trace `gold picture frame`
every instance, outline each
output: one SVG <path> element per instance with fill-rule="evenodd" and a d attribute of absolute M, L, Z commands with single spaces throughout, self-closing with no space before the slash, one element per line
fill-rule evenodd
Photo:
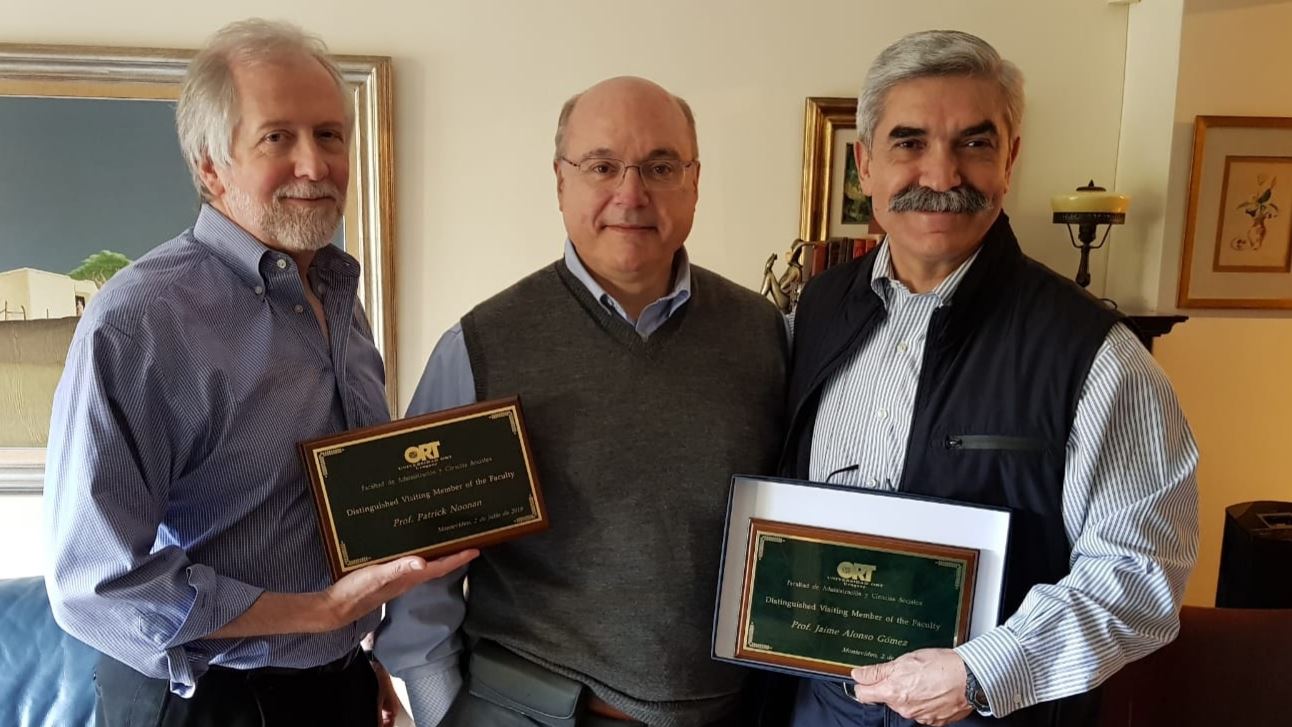
<path fill-rule="evenodd" d="M 1258 309 L 1292 309 L 1292 117 L 1197 116 L 1195 120 L 1193 154 L 1176 305 L 1181 308 Z"/>
<path fill-rule="evenodd" d="M 386 399 L 392 413 L 398 402 L 393 251 L 395 247 L 392 62 L 387 56 L 334 56 L 352 92 L 355 115 L 350 182 L 343 236 L 345 249 L 363 265 L 359 296 L 371 322 L 374 340 L 386 366 Z M 175 101 L 193 50 L 16 44 L 0 44 L 0 101 L 9 98 L 106 99 L 157 102 Z M 44 447 L 0 445 L 0 491 L 39 491 L 42 485 L 45 456 Z"/>
<path fill-rule="evenodd" d="M 802 184 L 800 206 L 800 240 L 817 242 L 839 237 L 856 238 L 875 233 L 878 229 L 869 213 L 869 200 L 860 195 L 860 188 L 849 190 L 848 175 L 856 176 L 855 165 L 847 146 L 856 142 L 856 98 L 838 97 L 808 97 L 805 104 Z"/>

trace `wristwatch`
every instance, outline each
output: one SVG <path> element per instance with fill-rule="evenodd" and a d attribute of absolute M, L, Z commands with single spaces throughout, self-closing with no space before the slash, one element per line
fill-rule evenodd
<path fill-rule="evenodd" d="M 965 697 L 968 703 L 978 712 L 984 714 L 990 714 L 990 706 L 988 702 L 986 694 L 978 680 L 967 664 L 965 665 L 966 679 Z"/>

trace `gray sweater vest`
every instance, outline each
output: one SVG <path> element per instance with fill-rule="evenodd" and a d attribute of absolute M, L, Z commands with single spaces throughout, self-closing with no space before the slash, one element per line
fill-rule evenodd
<path fill-rule="evenodd" d="M 709 271 L 692 266 L 692 298 L 645 342 L 626 322 L 606 310 L 560 261 L 531 275 L 469 312 L 461 324 L 480 400 L 519 394 L 552 524 L 550 531 L 486 549 L 469 569 L 470 593 L 465 629 L 470 637 L 490 638 L 538 664 L 587 684 L 598 696 L 652 726 L 683 727 L 703 725 L 731 711 L 746 672 L 710 658 L 711 631 L 727 494 L 732 473 L 770 473 L 776 462 L 782 434 L 786 347 L 782 318 L 768 302 Z"/>

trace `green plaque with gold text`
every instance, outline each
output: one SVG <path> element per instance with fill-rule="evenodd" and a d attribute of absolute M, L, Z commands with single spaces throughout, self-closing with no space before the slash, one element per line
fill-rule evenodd
<path fill-rule="evenodd" d="M 548 528 L 548 518 L 533 463 L 518 398 L 491 401 L 411 418 L 300 443 L 300 452 L 310 480 L 326 551 L 334 578 L 369 565 L 409 555 L 431 558 L 473 547 L 496 543 Z"/>
<path fill-rule="evenodd" d="M 979 552 L 975 550 L 751 518 L 748 556 L 742 594 L 736 657 L 766 664 L 846 676 L 852 667 L 888 661 L 910 651 L 925 648 L 951 648 L 967 639 Z"/>

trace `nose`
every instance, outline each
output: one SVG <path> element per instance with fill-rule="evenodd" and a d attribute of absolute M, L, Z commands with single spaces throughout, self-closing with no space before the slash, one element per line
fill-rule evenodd
<path fill-rule="evenodd" d="M 943 192 L 958 187 L 961 183 L 961 177 L 958 166 L 958 159 L 952 150 L 945 145 L 937 144 L 931 146 L 922 159 L 920 184 L 935 191 Z"/>
<path fill-rule="evenodd" d="M 320 181 L 326 178 L 329 172 L 329 166 L 325 152 L 314 138 L 305 138 L 297 146 L 295 156 L 295 173 L 298 178 L 303 178 L 313 181 Z"/>
<path fill-rule="evenodd" d="M 622 206 L 631 207 L 643 207 L 650 201 L 641 176 L 640 167 L 632 166 L 625 169 L 623 175 L 614 190 L 614 202 Z"/>

